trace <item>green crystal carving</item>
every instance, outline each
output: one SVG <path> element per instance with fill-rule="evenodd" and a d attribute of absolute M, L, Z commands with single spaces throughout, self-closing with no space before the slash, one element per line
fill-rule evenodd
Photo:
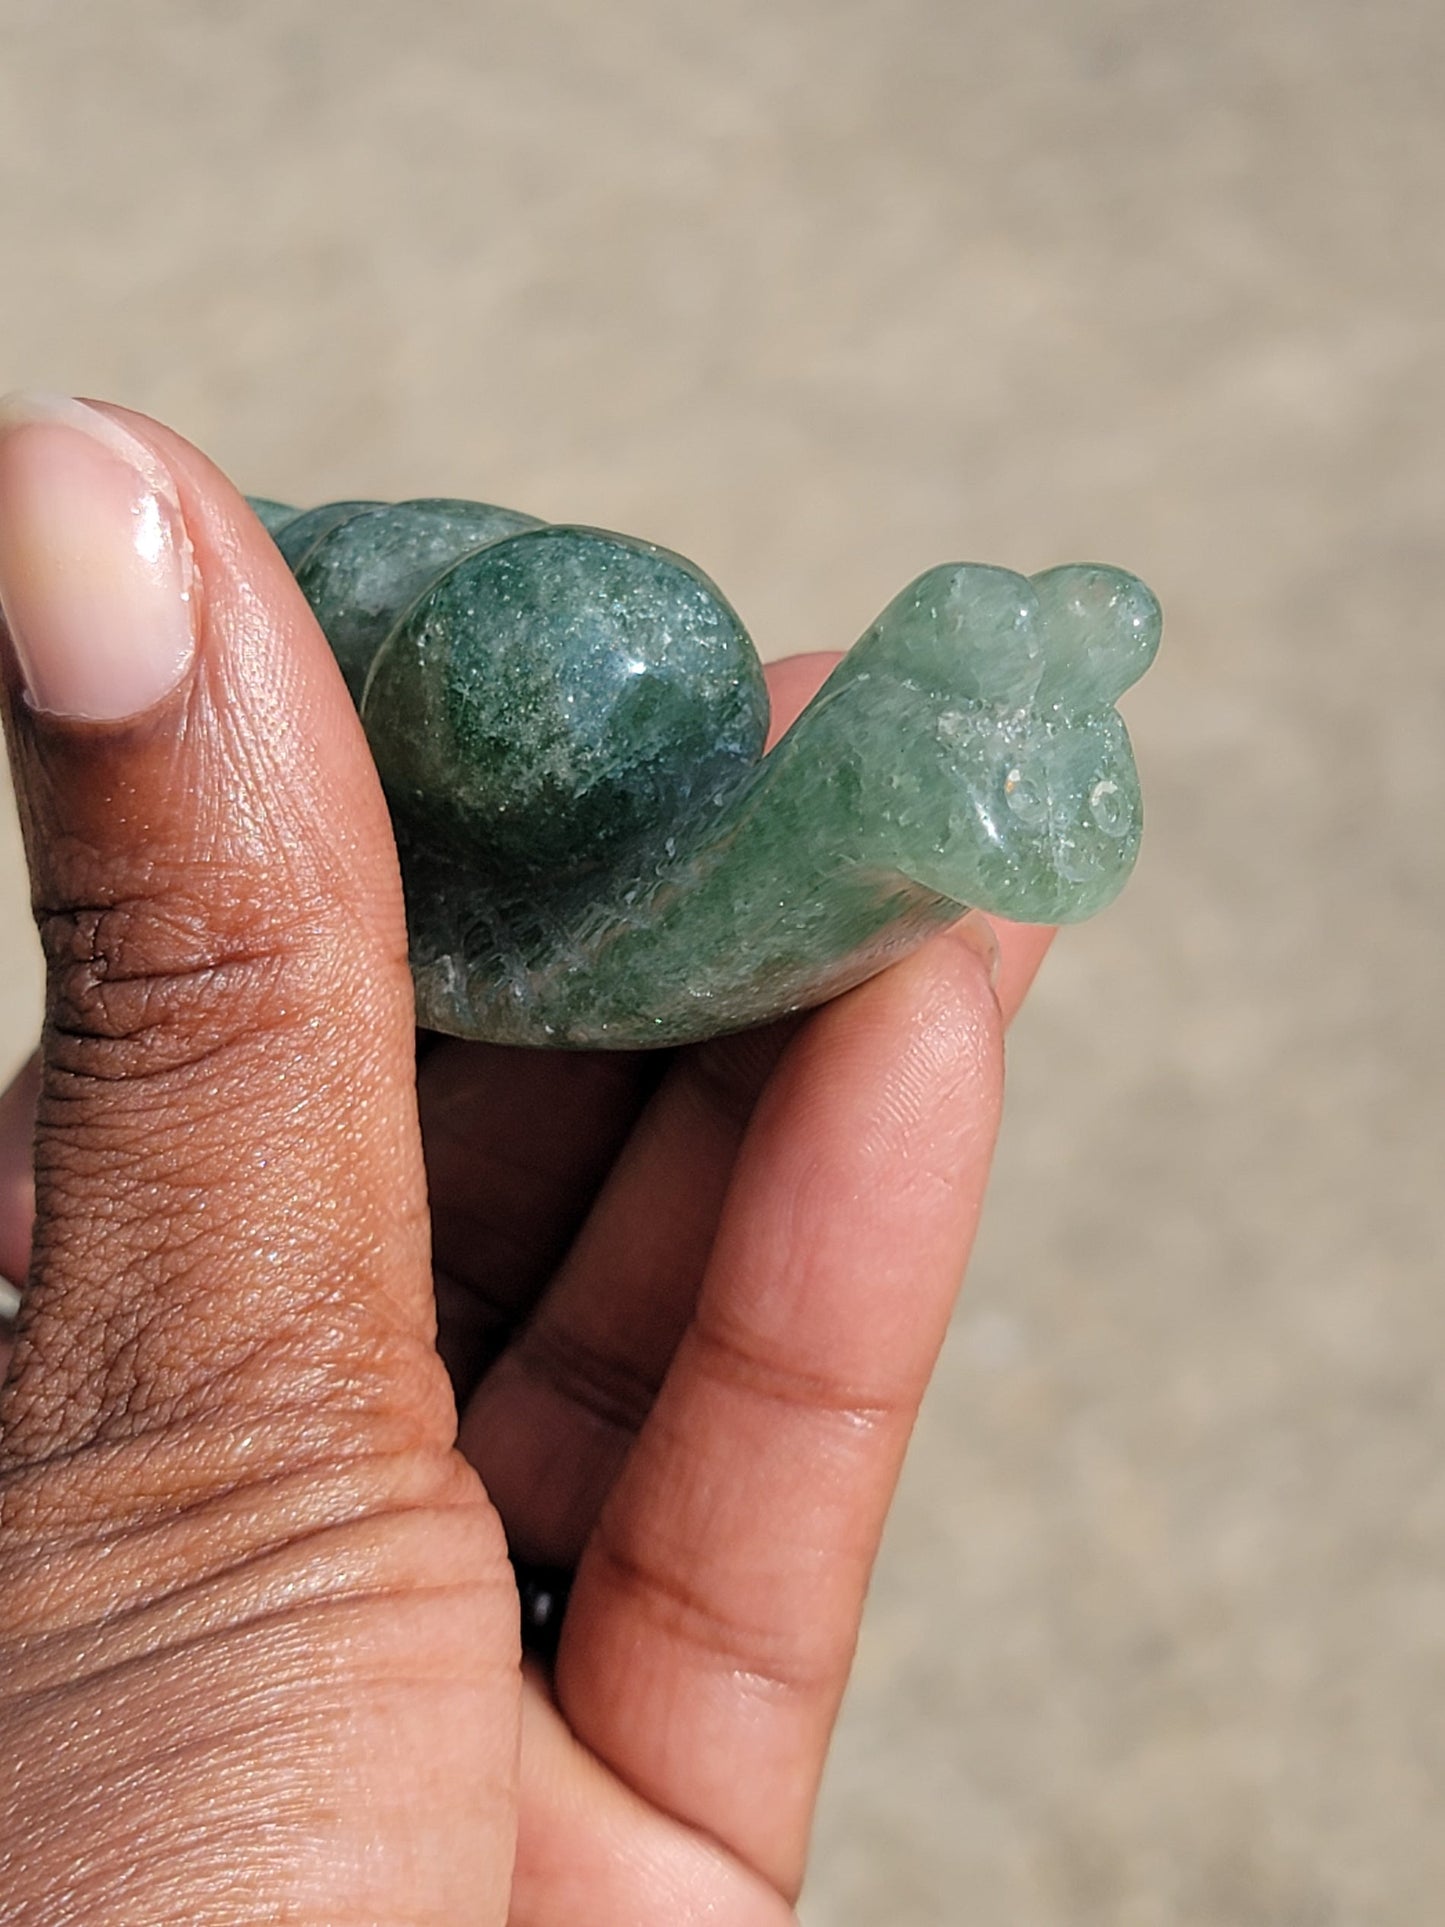
<path fill-rule="evenodd" d="M 638 540 L 455 500 L 333 504 L 303 512 L 254 500 L 339 658 L 390 800 L 403 872 L 420 1024 L 459 1035 L 541 1047 L 667 1046 L 753 1025 L 822 1001 L 870 976 L 975 906 L 1020 921 L 1075 921 L 1103 907 L 1124 884 L 1138 849 L 1141 808 L 1133 755 L 1114 702 L 1147 669 L 1160 637 L 1159 605 L 1140 581 L 1113 567 L 1076 564 L 1030 577 L 968 563 L 932 568 L 890 603 L 766 758 L 767 699 L 759 661 L 738 618 L 705 574 L 677 555 Z"/>

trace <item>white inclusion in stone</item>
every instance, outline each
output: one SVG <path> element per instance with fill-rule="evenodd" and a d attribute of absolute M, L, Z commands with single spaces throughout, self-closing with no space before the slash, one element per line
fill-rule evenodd
<path fill-rule="evenodd" d="M 1036 827 L 1042 824 L 1047 814 L 1047 799 L 1037 785 L 1015 766 L 1009 770 L 1004 779 L 1004 793 L 1009 809 L 1020 822 L 1029 827 Z"/>
<path fill-rule="evenodd" d="M 1089 809 L 1096 825 L 1104 834 L 1117 838 L 1124 836 L 1129 828 L 1129 813 L 1120 797 L 1118 785 L 1110 779 L 1103 779 L 1094 786 L 1089 797 Z"/>

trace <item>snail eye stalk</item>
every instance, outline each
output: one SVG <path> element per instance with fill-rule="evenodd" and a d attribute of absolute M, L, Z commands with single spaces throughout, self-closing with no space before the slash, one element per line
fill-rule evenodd
<path fill-rule="evenodd" d="M 735 611 L 695 565 L 651 543 L 463 501 L 343 502 L 302 512 L 253 499 L 338 657 L 388 794 L 401 859 L 420 1024 L 462 1036 L 540 1047 L 631 1048 L 687 1043 L 817 1004 L 872 975 L 975 907 L 1023 921 L 1074 921 L 1103 907 L 1124 884 L 1138 851 L 1141 811 L 1135 763 L 1115 701 L 1151 662 L 1161 632 L 1158 603 L 1136 578 L 1102 565 L 1070 565 L 1030 578 L 979 565 L 943 565 L 918 578 L 874 622 L 784 738 L 766 757 L 767 698 L 759 659 Z"/>

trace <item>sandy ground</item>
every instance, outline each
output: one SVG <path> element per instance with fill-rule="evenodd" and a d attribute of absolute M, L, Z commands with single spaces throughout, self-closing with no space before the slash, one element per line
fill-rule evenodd
<path fill-rule="evenodd" d="M 635 0 L 324 7 L 311 0 L 137 0 L 123 8 L 0 0 L 0 380 L 122 398 L 183 428 L 249 487 L 306 501 L 347 493 L 463 493 L 648 534 L 694 555 L 721 580 L 768 653 L 847 643 L 906 578 L 944 556 L 1024 566 L 1100 556 L 1137 568 L 1167 605 L 1166 652 L 1128 706 L 1152 806 L 1146 851 L 1123 903 L 1062 943 L 1013 1042 L 1011 1109 L 985 1238 L 919 1438 L 879 1573 L 821 1819 L 807 1927 L 1421 1927 L 1445 1906 L 1445 1466 L 1438 1405 L 1445 680 L 1439 663 L 1444 572 L 1445 14 L 1435 0 L 962 4 L 957 0 Z M 0 860 L 0 1049 L 23 1052 L 38 988 L 9 819 Z"/>

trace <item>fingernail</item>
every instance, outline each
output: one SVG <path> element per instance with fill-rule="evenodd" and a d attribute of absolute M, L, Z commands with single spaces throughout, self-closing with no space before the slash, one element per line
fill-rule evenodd
<path fill-rule="evenodd" d="M 193 559 L 174 481 L 153 452 L 101 412 L 61 396 L 17 395 L 0 399 L 0 604 L 32 706 L 39 710 L 74 719 L 120 720 L 146 711 L 180 682 L 194 658 Z"/>
<path fill-rule="evenodd" d="M 1001 955 L 997 935 L 989 919 L 980 910 L 970 910 L 952 929 L 952 934 L 984 960 L 991 988 L 997 988 L 1000 973 Z"/>
<path fill-rule="evenodd" d="M 0 1277 L 0 1323 L 13 1322 L 18 1314 L 21 1302 L 21 1294 L 18 1288 L 7 1279 Z"/>

